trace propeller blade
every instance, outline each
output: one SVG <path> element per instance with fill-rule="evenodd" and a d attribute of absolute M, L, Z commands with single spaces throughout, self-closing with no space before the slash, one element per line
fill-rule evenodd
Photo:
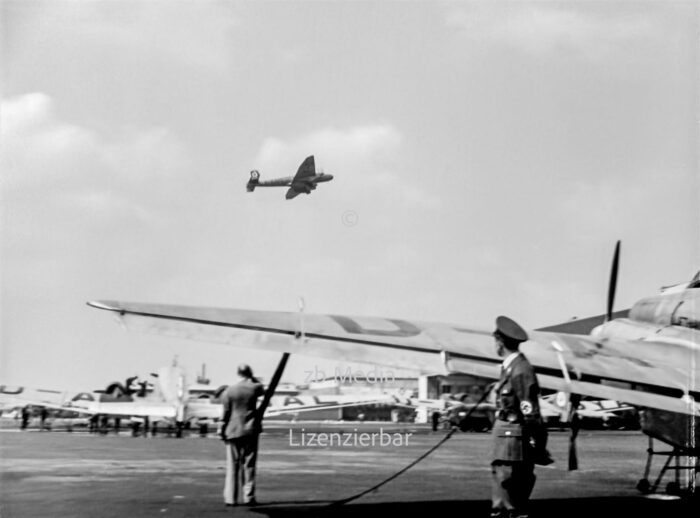
<path fill-rule="evenodd" d="M 606 317 L 606 322 L 612 320 L 612 315 L 615 296 L 619 264 L 620 244 L 620 240 L 617 240 L 612 264 L 608 294 Z"/>

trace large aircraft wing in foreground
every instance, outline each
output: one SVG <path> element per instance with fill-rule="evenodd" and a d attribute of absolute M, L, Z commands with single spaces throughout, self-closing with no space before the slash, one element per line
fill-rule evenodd
<path fill-rule="evenodd" d="M 648 435 L 672 445 L 678 454 L 698 455 L 697 441 L 700 428 L 699 380 L 700 360 L 700 284 L 697 277 L 683 289 L 647 298 L 636 303 L 624 318 L 610 319 L 587 335 L 535 330 L 529 332 L 530 340 L 521 345 L 521 349 L 535 367 L 542 388 L 625 402 L 643 409 L 642 429 Z M 497 380 L 502 359 L 496 356 L 490 329 L 478 329 L 457 324 L 433 323 L 395 319 L 302 314 L 283 312 L 208 308 L 106 301 L 88 303 L 93 307 L 114 312 L 128 329 L 165 335 L 331 359 L 341 362 L 363 362 L 426 374 L 463 373 Z"/>
<path fill-rule="evenodd" d="M 495 353 L 490 330 L 467 328 L 462 326 L 391 319 L 306 314 L 303 318 L 303 337 L 298 313 L 207 308 L 102 301 L 90 302 L 91 306 L 116 312 L 128 329 L 184 338 L 320 357 L 341 361 L 369 363 L 427 374 L 463 373 L 493 379 L 498 378 L 501 360 Z M 700 333 L 691 327 L 646 325 L 633 319 L 609 322 L 611 328 L 624 327 L 638 332 L 637 338 L 615 338 L 600 330 L 597 336 L 530 331 L 530 340 L 520 348 L 535 366 L 542 387 L 627 402 L 634 405 L 698 416 L 700 405 L 695 401 L 700 395 L 697 388 L 698 366 L 693 367 L 691 360 L 700 354 Z M 700 302 L 700 290 L 693 290 L 684 302 L 687 308 L 696 311 Z M 560 358 L 565 360 L 566 370 L 561 367 Z"/>

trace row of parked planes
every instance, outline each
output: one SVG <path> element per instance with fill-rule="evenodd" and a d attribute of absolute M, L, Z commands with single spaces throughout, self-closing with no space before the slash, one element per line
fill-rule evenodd
<path fill-rule="evenodd" d="M 211 385 L 202 372 L 195 383 L 187 383 L 184 371 L 180 366 L 171 365 L 151 374 L 152 380 L 142 380 L 135 376 L 126 379 L 124 383 L 114 381 L 101 390 L 74 393 L 62 391 L 0 385 L 0 411 L 4 417 L 20 419 L 35 416 L 51 417 L 53 421 L 72 419 L 80 424 L 87 424 L 91 416 L 128 418 L 138 423 L 144 419 L 178 430 L 195 426 L 214 425 L 220 420 L 222 413 L 220 397 L 227 385 Z M 473 409 L 478 398 L 473 394 L 446 394 L 436 399 L 417 398 L 414 391 L 402 389 L 380 390 L 350 394 L 317 394 L 303 386 L 282 383 L 276 390 L 264 415 L 265 419 L 298 420 L 388 420 L 410 422 L 432 421 L 433 427 L 457 425 L 463 429 L 484 430 L 490 428 L 495 410 L 494 398 L 490 397 Z M 579 402 L 577 413 L 579 425 L 583 428 L 618 429 L 635 429 L 639 427 L 637 414 L 634 408 L 611 400 L 590 399 Z M 564 392 L 555 392 L 540 398 L 541 413 L 549 426 L 558 427 L 562 416 L 569 403 Z M 480 387 L 476 386 L 475 393 L 479 397 Z"/>

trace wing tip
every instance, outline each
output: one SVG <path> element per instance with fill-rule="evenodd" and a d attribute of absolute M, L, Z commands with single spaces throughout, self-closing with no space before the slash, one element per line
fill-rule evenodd
<path fill-rule="evenodd" d="M 98 309 L 110 311 L 122 311 L 117 302 L 109 301 L 88 301 L 86 304 L 91 307 Z"/>

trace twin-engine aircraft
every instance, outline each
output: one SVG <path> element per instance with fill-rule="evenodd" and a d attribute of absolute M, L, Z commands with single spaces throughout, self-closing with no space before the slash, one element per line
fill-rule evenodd
<path fill-rule="evenodd" d="M 321 172 L 317 173 L 316 170 L 314 157 L 312 154 L 303 161 L 294 177 L 284 177 L 263 181 L 260 180 L 260 173 L 256 170 L 250 171 L 250 178 L 246 186 L 248 192 L 253 192 L 256 187 L 290 187 L 286 194 L 286 199 L 292 199 L 302 193 L 310 194 L 312 190 L 316 189 L 318 183 L 327 182 L 333 180 L 333 175 L 327 174 Z"/>
<path fill-rule="evenodd" d="M 698 382 L 700 378 L 700 273 L 689 283 L 639 301 L 628 311 L 611 312 L 618 266 L 616 252 L 606 315 L 530 331 L 528 340 L 520 348 L 535 367 L 541 387 L 546 389 L 625 402 L 640 409 L 642 432 L 671 445 L 676 459 L 699 457 L 700 411 Z M 331 359 L 344 362 L 363 362 L 427 375 L 461 373 L 488 379 L 498 379 L 502 360 L 496 355 L 491 328 L 481 329 L 460 324 L 435 323 L 386 318 L 373 318 L 282 312 L 208 308 L 105 301 L 94 301 L 90 306 L 116 313 L 126 328 L 165 335 Z M 653 453 L 650 447 L 646 473 L 637 486 L 643 493 L 655 490 L 668 466 L 668 461 L 654 485 L 647 481 Z M 694 471 L 687 488 L 694 491 Z"/>

